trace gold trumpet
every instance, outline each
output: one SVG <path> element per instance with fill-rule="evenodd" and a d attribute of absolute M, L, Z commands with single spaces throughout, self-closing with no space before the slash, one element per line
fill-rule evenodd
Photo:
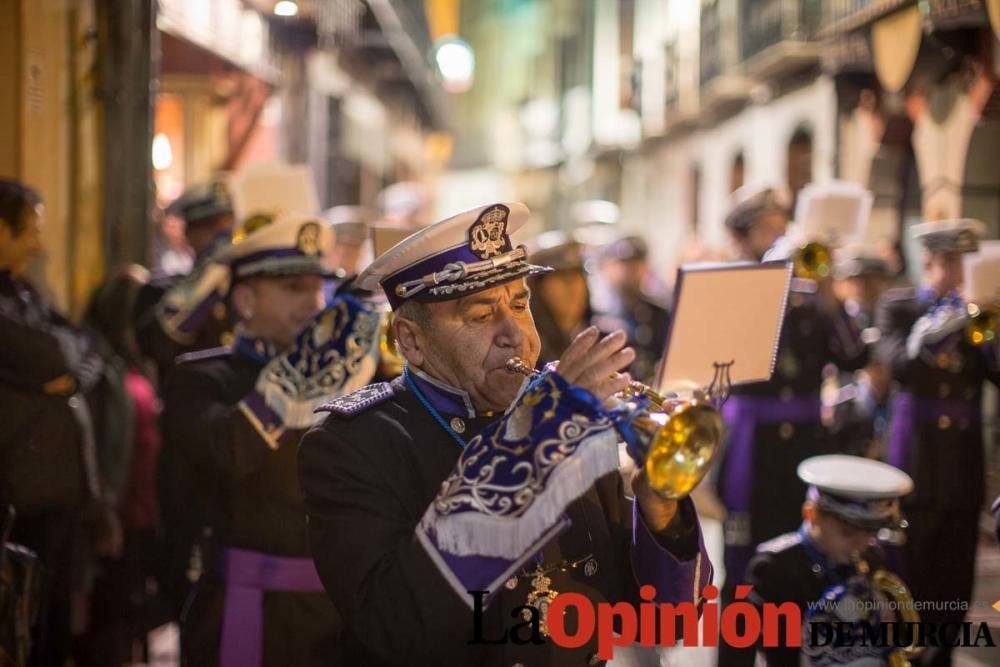
<path fill-rule="evenodd" d="M 832 252 L 829 246 L 817 241 L 813 241 L 805 244 L 798 249 L 792 258 L 795 276 L 802 279 L 819 280 L 830 276 L 832 269 Z"/>
<path fill-rule="evenodd" d="M 664 498 L 679 499 L 688 495 L 706 475 L 721 444 L 723 435 L 723 423 L 720 413 L 710 399 L 711 392 L 697 392 L 693 398 L 685 400 L 664 397 L 643 383 L 632 381 L 627 389 L 611 398 L 615 406 L 622 406 L 629 415 L 626 426 L 618 424 L 620 434 L 625 427 L 637 436 L 638 446 L 625 448 L 638 465 L 644 466 L 651 488 Z M 515 357 L 508 360 L 505 367 L 508 372 L 534 377 L 539 374 L 519 358 Z M 649 400 L 645 406 L 639 400 L 642 396 Z"/>
<path fill-rule="evenodd" d="M 995 306 L 982 305 L 974 303 L 967 303 L 968 320 L 965 331 L 967 339 L 973 346 L 985 345 L 996 340 L 1000 314 Z"/>

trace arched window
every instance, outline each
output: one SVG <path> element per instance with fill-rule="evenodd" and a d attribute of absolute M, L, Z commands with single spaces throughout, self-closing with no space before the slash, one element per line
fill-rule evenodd
<path fill-rule="evenodd" d="M 745 179 L 744 157 L 741 150 L 735 157 L 731 166 L 730 181 L 730 186 L 729 191 L 732 192 L 743 186 Z"/>
<path fill-rule="evenodd" d="M 807 126 L 797 128 L 789 141 L 787 157 L 787 177 L 786 181 L 793 201 L 797 198 L 798 191 L 812 180 L 812 132 Z"/>

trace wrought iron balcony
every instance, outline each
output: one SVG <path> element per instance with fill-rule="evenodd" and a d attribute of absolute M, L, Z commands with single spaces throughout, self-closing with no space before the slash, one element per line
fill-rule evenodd
<path fill-rule="evenodd" d="M 736 0 L 702 0 L 700 16 L 699 81 L 702 93 L 702 105 L 710 111 L 719 107 L 742 103 L 747 98 L 752 84 L 742 73 L 740 51 L 741 38 L 740 21 L 740 3 Z"/>
<path fill-rule="evenodd" d="M 749 73 L 764 78 L 777 76 L 815 64 L 819 57 L 819 47 L 812 41 L 823 17 L 824 2 L 820 0 L 745 0 L 741 4 L 741 19 L 743 40 L 741 44 L 741 55 Z"/>
<path fill-rule="evenodd" d="M 677 42 L 673 41 L 665 45 L 664 62 L 664 105 L 665 113 L 669 116 L 677 112 L 680 99 L 680 61 Z"/>

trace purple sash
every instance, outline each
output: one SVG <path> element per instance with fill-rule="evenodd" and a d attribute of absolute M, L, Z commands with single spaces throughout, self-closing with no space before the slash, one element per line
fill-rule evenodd
<path fill-rule="evenodd" d="M 220 658 L 220 667 L 258 667 L 261 661 L 262 625 L 262 601 L 264 591 L 299 592 L 320 592 L 324 590 L 312 560 L 308 558 L 281 557 L 252 551 L 237 549 L 227 549 L 225 557 L 226 567 L 226 594 Z"/>
<path fill-rule="evenodd" d="M 906 392 L 898 392 L 893 400 L 888 459 L 889 463 L 905 471 L 911 470 L 910 460 L 913 444 L 913 429 L 918 422 L 935 423 L 944 417 L 955 423 L 965 420 L 970 424 L 978 424 L 981 420 L 981 409 L 978 401 L 951 399 L 938 399 L 918 397 Z"/>
<path fill-rule="evenodd" d="M 724 463 L 723 492 L 723 502 L 730 513 L 749 514 L 754 460 L 754 434 L 758 424 L 793 423 L 812 423 L 820 421 L 820 401 L 818 396 L 801 396 L 786 400 L 764 396 L 749 396 L 738 395 L 729 397 L 723 407 L 722 414 L 726 427 L 730 432 Z M 753 544 L 727 544 L 725 550 L 726 582 L 742 582 L 745 569 L 753 552 Z"/>
<path fill-rule="evenodd" d="M 728 511 L 749 512 L 753 467 L 754 432 L 758 424 L 793 423 L 811 423 L 820 421 L 820 401 L 818 396 L 799 396 L 786 401 L 778 398 L 736 395 L 728 398 L 721 413 L 726 426 L 731 432 L 726 451 L 723 499 Z"/>

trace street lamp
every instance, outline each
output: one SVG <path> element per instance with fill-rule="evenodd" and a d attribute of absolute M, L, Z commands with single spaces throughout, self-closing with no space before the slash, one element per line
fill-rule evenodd
<path fill-rule="evenodd" d="M 281 0 L 276 3 L 273 9 L 273 13 L 277 16 L 284 17 L 293 17 L 297 16 L 299 9 L 297 3 L 291 0 Z"/>
<path fill-rule="evenodd" d="M 170 168 L 173 162 L 172 148 L 169 138 L 166 134 L 161 132 L 155 135 L 152 144 L 152 163 L 155 170 L 162 171 Z"/>
<path fill-rule="evenodd" d="M 475 67 L 475 58 L 473 50 L 468 43 L 456 36 L 451 35 L 438 40 L 435 50 L 435 61 L 442 77 L 445 90 L 451 93 L 460 93 L 465 92 L 471 88 L 473 80 Z"/>

